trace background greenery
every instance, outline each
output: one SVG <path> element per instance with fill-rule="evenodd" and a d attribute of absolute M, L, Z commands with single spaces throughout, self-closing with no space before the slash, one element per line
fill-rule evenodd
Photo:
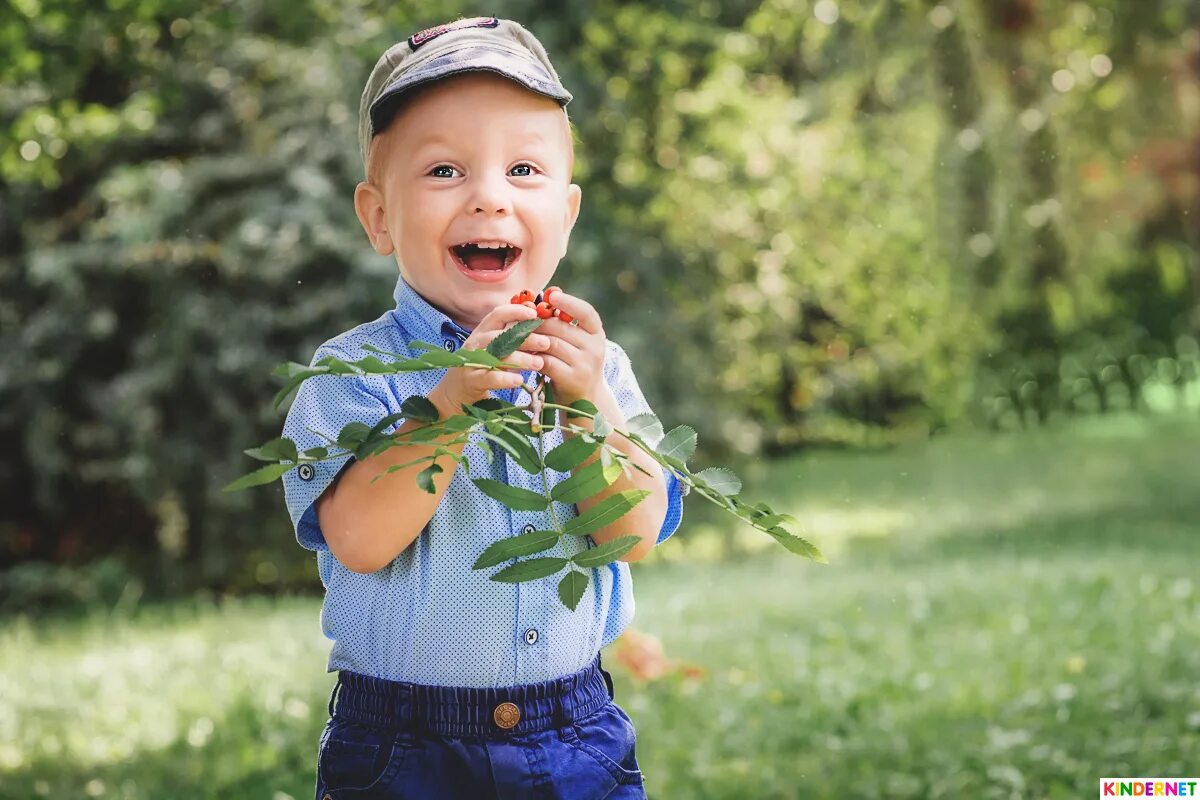
<path fill-rule="evenodd" d="M 1182 682 L 1197 611 L 1186 568 L 1195 536 L 1194 422 L 1200 399 L 1200 7 L 1188 0 L 784 0 L 471 4 L 456 2 L 109 0 L 14 0 L 0 8 L 0 637 L 0 792 L 102 782 L 101 796 L 203 796 L 213 785 L 302 795 L 319 719 L 320 669 L 278 675 L 276 694 L 260 696 L 278 664 L 323 663 L 325 643 L 294 636 L 316 628 L 313 601 L 282 597 L 318 588 L 311 555 L 295 545 L 279 485 L 229 496 L 219 488 L 255 465 L 240 451 L 279 434 L 271 369 L 389 307 L 397 266 L 368 248 L 349 201 L 360 171 L 354 125 L 361 85 L 379 53 L 399 37 L 460 14 L 495 13 L 524 21 L 541 37 L 571 91 L 584 211 L 556 282 L 591 300 L 626 350 L 659 417 L 700 431 L 701 462 L 732 464 L 747 476 L 746 491 L 794 511 L 835 565 L 817 569 L 758 546 L 693 500 L 682 532 L 639 567 L 639 622 L 710 676 L 630 690 L 658 796 L 718 796 L 760 780 L 762 796 L 809 796 L 854 784 L 857 796 L 1054 796 L 1056 781 L 1195 765 L 1198 696 Z M 68 722 L 105 675 L 146 693 L 114 691 L 81 726 Z M 223 626 L 245 632 L 235 656 L 206 656 Z M 146 669 L 204 686 L 198 695 L 144 682 Z M 720 603 L 733 595 L 759 610 L 747 630 Z M 186 792 L 167 778 L 182 760 L 196 766 Z M 696 750 L 667 731 L 707 730 Z"/>

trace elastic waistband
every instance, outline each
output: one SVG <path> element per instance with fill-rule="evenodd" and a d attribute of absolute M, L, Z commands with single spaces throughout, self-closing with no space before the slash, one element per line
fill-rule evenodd
<path fill-rule="evenodd" d="M 330 698 L 330 715 L 338 719 L 388 729 L 409 729 L 446 736 L 513 736 L 562 727 L 596 712 L 613 698 L 611 675 L 601 667 L 599 654 L 591 664 L 576 673 L 546 682 L 497 688 L 444 687 L 393 681 L 342 670 Z"/>

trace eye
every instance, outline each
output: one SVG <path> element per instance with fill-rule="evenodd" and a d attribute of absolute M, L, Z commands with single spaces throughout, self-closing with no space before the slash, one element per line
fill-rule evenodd
<path fill-rule="evenodd" d="M 439 164 L 431 169 L 428 174 L 434 177 L 441 178 L 452 178 L 456 176 L 457 170 L 452 166 L 444 164 Z"/>
<path fill-rule="evenodd" d="M 536 169 L 533 165 L 526 163 L 516 165 L 510 169 L 510 174 L 516 177 L 526 177 L 531 176 L 536 173 Z"/>

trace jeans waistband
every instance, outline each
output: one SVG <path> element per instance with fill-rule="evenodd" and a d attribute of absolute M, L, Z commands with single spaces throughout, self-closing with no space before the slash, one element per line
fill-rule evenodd
<path fill-rule="evenodd" d="M 448 736 L 513 736 L 566 726 L 597 711 L 613 698 L 611 675 L 601 667 L 598 654 L 593 662 L 576 673 L 546 682 L 497 688 L 445 687 L 393 681 L 342 670 L 330 698 L 330 716 L 342 720 L 389 729 L 408 729 Z"/>

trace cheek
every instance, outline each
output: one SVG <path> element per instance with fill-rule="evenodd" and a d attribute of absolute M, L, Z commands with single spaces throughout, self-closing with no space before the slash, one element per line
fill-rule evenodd
<path fill-rule="evenodd" d="M 441 238 L 453 216 L 450 206 L 445 197 L 435 196 L 429 196 L 421 198 L 414 198 L 403 205 L 399 215 L 400 228 L 406 248 L 421 249 L 432 247 L 441 248 Z"/>

